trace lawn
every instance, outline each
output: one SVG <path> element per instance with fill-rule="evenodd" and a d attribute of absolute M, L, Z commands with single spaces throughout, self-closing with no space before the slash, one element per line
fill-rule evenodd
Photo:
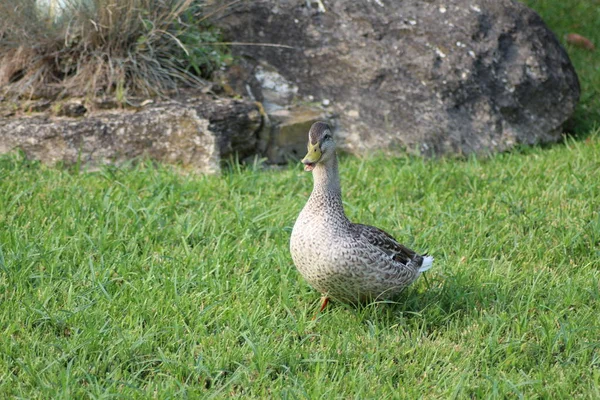
<path fill-rule="evenodd" d="M 176 169 L 146 162 L 92 172 L 75 167 L 46 167 L 15 154 L 0 158 L 0 398 L 376 398 L 600 398 L 600 202 L 599 55 L 568 46 L 583 85 L 582 103 L 573 121 L 577 136 L 554 146 L 525 148 L 487 158 L 425 160 L 412 157 L 343 157 L 340 166 L 347 213 L 352 220 L 382 227 L 409 246 L 436 256 L 433 268 L 393 304 L 374 304 L 357 309 L 334 303 L 315 319 L 320 295 L 309 287 L 295 270 L 288 249 L 290 230 L 312 187 L 312 177 L 295 164 L 279 171 L 233 166 L 220 176 L 187 176 Z M 578 32 L 600 42 L 598 34 L 587 25 L 597 16 L 580 1 L 573 1 L 571 12 L 550 1 L 531 1 L 561 37 L 580 19 Z"/>
<path fill-rule="evenodd" d="M 600 131 L 583 140 L 570 140 L 550 148 L 531 148 L 482 160 L 424 160 L 413 158 L 342 158 L 341 167 L 347 212 L 352 219 L 387 228 L 405 243 L 437 257 L 433 269 L 394 304 L 376 304 L 358 310 L 335 303 L 313 321 L 320 297 L 296 273 L 287 248 L 291 228 L 312 187 L 311 176 L 295 165 L 283 170 L 234 169 L 220 177 L 183 176 L 173 169 L 147 164 L 82 173 L 74 169 L 48 168 L 15 155 L 0 158 L 0 397 L 47 398 L 98 397 L 236 397 L 331 398 L 452 397 L 599 398 L 600 380 Z"/>

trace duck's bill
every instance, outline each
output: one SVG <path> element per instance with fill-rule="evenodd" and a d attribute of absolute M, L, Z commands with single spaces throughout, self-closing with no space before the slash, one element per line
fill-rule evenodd
<path fill-rule="evenodd" d="M 314 168 L 316 164 L 314 163 L 305 163 L 304 166 L 304 170 L 308 172 L 312 171 Z"/>
<path fill-rule="evenodd" d="M 319 143 L 313 144 L 309 143 L 307 149 L 308 151 L 305 157 L 301 161 L 304 165 L 304 170 L 309 172 L 313 170 L 320 159 L 322 155 Z"/>

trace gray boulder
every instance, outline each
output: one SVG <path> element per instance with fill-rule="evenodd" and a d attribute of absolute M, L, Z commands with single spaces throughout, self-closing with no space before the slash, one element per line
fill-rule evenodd
<path fill-rule="evenodd" d="M 535 12 L 518 2 L 509 0 L 448 0 L 444 1 L 348 0 L 324 1 L 325 10 L 306 0 L 250 0 L 242 2 L 220 14 L 215 22 L 224 30 L 230 41 L 278 44 L 292 47 L 233 45 L 234 52 L 245 59 L 245 65 L 263 74 L 255 79 L 265 81 L 264 65 L 293 84 L 291 92 L 295 102 L 310 97 L 328 104 L 331 112 L 339 115 L 337 136 L 343 149 L 356 153 L 381 150 L 393 153 L 406 151 L 427 154 L 457 153 L 464 154 L 507 150 L 520 143 L 532 144 L 556 141 L 561 137 L 563 123 L 572 115 L 580 94 L 578 79 L 567 55 L 554 35 Z M 277 80 L 270 79 L 269 85 L 277 84 Z"/>

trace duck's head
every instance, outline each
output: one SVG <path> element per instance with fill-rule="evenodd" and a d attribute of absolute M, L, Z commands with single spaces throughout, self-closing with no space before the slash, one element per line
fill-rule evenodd
<path fill-rule="evenodd" d="M 302 161 L 305 171 L 312 171 L 317 164 L 325 163 L 333 157 L 335 157 L 335 143 L 333 139 L 332 133 L 328 125 L 323 122 L 316 122 L 311 127 L 308 134 L 308 152 Z"/>

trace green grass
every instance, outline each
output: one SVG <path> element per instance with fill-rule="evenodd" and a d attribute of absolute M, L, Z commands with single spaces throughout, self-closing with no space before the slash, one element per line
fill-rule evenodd
<path fill-rule="evenodd" d="M 530 148 L 482 159 L 342 158 L 341 167 L 347 214 L 354 220 L 383 227 L 407 245 L 436 256 L 435 266 L 394 304 L 377 304 L 357 309 L 335 303 L 313 321 L 320 297 L 297 274 L 287 249 L 291 228 L 311 189 L 311 177 L 295 166 L 277 172 L 235 168 L 219 177 L 183 176 L 171 168 L 147 164 L 92 172 L 42 166 L 16 155 L 0 157 L 0 398 L 266 398 L 591 398 L 600 398 L 600 130 L 600 85 L 599 54 L 566 46 L 582 80 L 582 102 L 575 116 L 575 132 L 588 137 L 545 148 Z M 529 0 L 560 38 L 572 30 L 600 43 L 598 9 L 585 0 L 562 3 Z"/>
<path fill-rule="evenodd" d="M 232 170 L 219 177 L 183 176 L 170 169 L 143 164 L 128 168 L 107 168 L 97 173 L 51 168 L 10 155 L 0 159 L 0 397 L 32 398 L 183 398 L 269 397 L 280 398 L 599 398 L 600 390 L 600 131 L 581 141 L 572 141 L 546 149 L 532 148 L 483 160 L 342 158 L 341 167 L 347 214 L 354 220 L 386 228 L 405 243 L 437 257 L 433 269 L 394 304 L 379 304 L 356 309 L 335 303 L 313 321 L 320 296 L 303 281 L 293 266 L 287 247 L 291 228 L 311 189 L 312 179 L 297 166 L 278 171 Z"/>
<path fill-rule="evenodd" d="M 547 0 L 524 0 L 523 2 L 538 12 L 566 49 L 578 74 L 581 86 L 581 99 L 574 116 L 570 128 L 573 133 L 584 136 L 591 130 L 600 126 L 600 0 L 571 0 L 567 1 Z M 596 45 L 596 50 L 592 52 L 566 43 L 565 36 L 570 33 L 577 33 L 591 40 Z"/>

